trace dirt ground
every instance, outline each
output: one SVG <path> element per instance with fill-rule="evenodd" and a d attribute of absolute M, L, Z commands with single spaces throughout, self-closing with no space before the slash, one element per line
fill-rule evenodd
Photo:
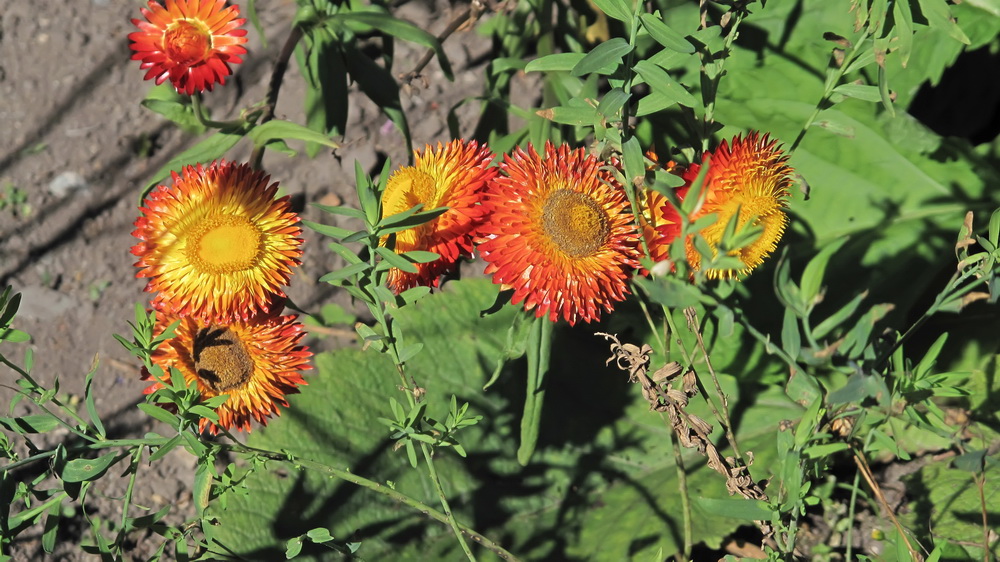
<path fill-rule="evenodd" d="M 114 438 L 140 437 L 149 431 L 168 432 L 135 407 L 143 398 L 138 365 L 111 334 L 128 335 L 135 304 L 147 302 L 143 281 L 135 278 L 132 231 L 140 192 L 154 171 L 197 140 L 139 105 L 152 83 L 143 81 L 138 61 L 131 61 L 127 38 L 141 3 L 133 0 L 9 0 L 0 7 L 0 252 L 0 288 L 10 284 L 23 298 L 15 325 L 33 337 L 27 345 L 4 347 L 3 354 L 20 364 L 26 346 L 34 352 L 33 377 L 48 387 L 58 377 L 61 397 L 82 396 L 85 376 L 96 356 L 100 362 L 95 380 L 96 406 Z M 293 199 L 305 219 L 329 223 L 333 218 L 308 207 L 309 202 L 353 201 L 353 170 L 355 158 L 371 173 L 384 157 L 404 163 L 407 156 L 403 138 L 368 99 L 352 89 L 348 132 L 335 154 L 323 153 L 313 160 L 268 152 L 263 166 Z M 455 72 L 455 82 L 447 82 L 434 61 L 425 70 L 428 86 L 404 98 L 415 146 L 449 139 L 446 117 L 449 108 L 466 98 L 480 94 L 489 41 L 471 32 L 459 32 L 444 43 Z M 206 96 L 215 117 L 226 118 L 263 98 L 277 52 L 288 33 L 295 8 L 293 0 L 257 0 L 257 7 L 267 40 L 266 46 L 248 21 L 249 52 L 229 83 Z M 183 520 L 193 509 L 190 498 L 194 459 L 181 450 L 141 472 L 135 502 L 155 510 L 172 503 L 172 520 Z M 329 301 L 349 306 L 346 297 L 315 280 L 338 265 L 315 234 L 307 230 L 304 263 L 294 275 L 288 295 L 307 311 Z M 395 13 L 436 34 L 451 20 L 454 10 L 448 3 L 412 1 L 401 4 Z M 276 117 L 302 123 L 303 82 L 293 62 L 281 92 Z M 89 496 L 86 509 L 91 517 L 116 517 L 124 480 L 109 474 L 102 490 Z M 79 528 L 63 529 L 54 559 L 87 559 L 77 544 L 90 533 L 81 520 Z M 424 50 L 398 41 L 396 75 L 411 69 Z M 43 559 L 37 533 L 17 546 L 14 559 Z M 467 103 L 458 112 L 461 131 L 471 132 L 478 114 L 478 103 Z M 0 406 L 8 403 L 15 374 L 0 366 Z M 158 544 L 152 536 L 135 545 L 134 558 L 145 559 Z M 251 148 L 240 144 L 226 158 L 245 161 Z M 330 347 L 332 339 L 309 338 L 315 351 Z M 28 412 L 22 401 L 13 414 Z"/>

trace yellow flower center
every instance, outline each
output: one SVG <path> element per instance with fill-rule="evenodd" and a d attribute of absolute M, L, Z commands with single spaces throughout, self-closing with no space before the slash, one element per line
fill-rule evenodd
<path fill-rule="evenodd" d="M 245 345 L 234 331 L 224 326 L 210 326 L 199 330 L 194 340 L 193 353 L 196 375 L 214 391 L 221 394 L 243 387 L 251 378 L 254 368 L 253 360 Z"/>
<path fill-rule="evenodd" d="M 548 197 L 542 209 L 542 221 L 544 232 L 563 252 L 574 258 L 592 255 L 600 249 L 606 242 L 610 233 L 609 219 L 605 210 L 595 201 L 585 194 L 566 189 L 558 189 Z"/>
<path fill-rule="evenodd" d="M 204 60 L 211 51 L 213 44 L 212 35 L 207 27 L 201 21 L 183 20 L 178 20 L 171 23 L 167 28 L 163 36 L 163 50 L 172 61 L 179 64 L 192 65 Z"/>
<path fill-rule="evenodd" d="M 401 168 L 389 178 L 382 198 L 384 218 L 410 209 L 418 204 L 424 204 L 423 211 L 436 207 L 436 182 L 432 176 L 413 167 Z M 430 223 L 425 224 L 396 233 L 396 247 L 401 248 L 411 248 L 415 247 L 422 228 L 427 227 Z"/>
<path fill-rule="evenodd" d="M 782 210 L 781 200 L 766 186 L 753 186 L 757 189 L 749 189 L 745 192 L 736 194 L 717 209 L 717 220 L 700 233 L 714 250 L 721 241 L 726 226 L 738 212 L 737 230 L 744 228 L 748 223 L 762 228 L 760 235 L 746 246 L 732 251 L 730 255 L 739 258 L 745 266 L 744 273 L 760 265 L 767 256 L 775 250 L 788 220 Z M 709 277 L 733 277 L 737 271 L 709 271 Z"/>
<path fill-rule="evenodd" d="M 223 274 L 247 269 L 255 266 L 260 255 L 263 236 L 261 230 L 245 216 L 217 215 L 208 217 L 198 223 L 191 234 L 187 247 L 187 257 L 198 269 L 215 274 Z"/>

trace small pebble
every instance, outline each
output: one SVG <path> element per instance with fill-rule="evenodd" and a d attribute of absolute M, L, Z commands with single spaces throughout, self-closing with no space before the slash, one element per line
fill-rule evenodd
<path fill-rule="evenodd" d="M 56 197 L 61 198 L 72 192 L 86 190 L 89 186 L 87 181 L 81 174 L 72 171 L 68 171 L 60 174 L 50 182 L 48 189 L 51 194 Z"/>

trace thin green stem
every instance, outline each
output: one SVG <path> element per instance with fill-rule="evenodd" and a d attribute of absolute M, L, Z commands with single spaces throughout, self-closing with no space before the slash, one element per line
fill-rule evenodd
<path fill-rule="evenodd" d="M 120 550 L 126 538 L 128 515 L 138 471 L 138 467 L 144 447 L 137 447 L 132 454 L 132 459 L 130 469 L 131 473 L 124 497 L 119 532 L 115 542 Z"/>
<path fill-rule="evenodd" d="M 713 367 L 701 332 L 700 323 L 693 308 L 688 308 L 685 312 L 690 328 L 695 334 L 698 346 L 703 355 L 718 398 L 720 402 L 722 413 L 721 417 L 712 399 L 706 400 L 716 418 L 724 428 L 727 438 L 734 452 L 735 457 L 742 462 L 742 455 L 732 428 L 732 423 L 728 408 L 728 399 L 722 389 L 717 375 Z"/>
<path fill-rule="evenodd" d="M 675 463 L 675 467 L 678 480 L 678 490 L 680 493 L 683 521 L 683 539 L 682 562 L 690 558 L 692 549 L 693 539 L 692 518 L 691 507 L 686 477 L 686 472 L 682 454 L 682 450 L 679 441 L 674 438 L 673 432 L 668 421 L 664 418 L 661 412 L 660 416 L 668 428 L 668 437 L 671 442 Z"/>
<path fill-rule="evenodd" d="M 453 514 L 441 483 L 436 471 L 432 455 L 427 444 L 421 443 L 421 448 L 432 482 L 439 497 L 439 500 L 449 523 L 459 543 L 467 557 L 470 561 L 475 562 L 476 559 L 465 540 L 462 532 L 456 519 Z"/>
<path fill-rule="evenodd" d="M 832 95 L 834 90 L 839 84 L 847 69 L 857 57 L 862 47 L 870 36 L 870 32 L 867 28 L 853 45 L 850 53 L 836 69 L 830 74 L 828 74 L 826 82 L 824 86 L 824 93 L 811 115 L 807 119 L 803 127 L 792 144 L 787 151 L 787 155 L 791 155 L 801 143 L 810 128 L 822 110 L 824 110 Z"/>
<path fill-rule="evenodd" d="M 202 102 L 200 93 L 196 92 L 191 95 L 192 106 L 195 116 L 202 125 L 210 129 L 226 129 L 239 128 L 246 124 L 245 120 L 222 121 L 217 121 L 213 120 L 208 116 L 205 108 Z"/>
<path fill-rule="evenodd" d="M 853 541 L 852 537 L 854 526 L 857 496 L 860 480 L 860 468 L 855 473 L 849 505 L 848 516 L 849 525 L 846 534 L 846 553 L 845 560 L 853 560 L 852 555 Z"/>
<path fill-rule="evenodd" d="M 281 86 L 283 82 L 283 77 L 288 67 L 290 58 L 303 35 L 304 31 L 299 25 L 293 25 L 273 67 L 263 110 L 260 119 L 261 124 L 265 123 L 273 118 Z M 250 157 L 250 164 L 255 169 L 261 169 L 265 145 L 256 145 Z"/>
<path fill-rule="evenodd" d="M 155 438 L 153 439 L 129 439 L 107 440 L 87 444 L 81 447 L 68 448 L 68 450 L 74 452 L 80 450 L 95 450 L 119 447 L 145 446 L 154 447 L 161 446 L 167 443 L 171 439 L 165 438 Z M 35 462 L 56 456 L 56 449 L 41 452 L 21 460 L 0 467 L 3 472 L 11 471 L 23 466 L 29 465 Z"/>
<path fill-rule="evenodd" d="M 701 60 L 700 73 L 709 85 L 703 92 L 704 114 L 702 122 L 702 132 L 701 137 L 703 153 L 708 151 L 714 120 L 714 112 L 718 88 L 723 72 L 726 60 L 730 54 L 733 43 L 738 34 L 738 28 L 743 18 L 742 12 L 736 12 L 729 30 L 724 40 L 724 45 L 718 62 L 709 63 L 716 65 L 712 76 L 708 76 L 708 66 L 705 62 L 706 53 L 699 51 L 699 56 Z"/>

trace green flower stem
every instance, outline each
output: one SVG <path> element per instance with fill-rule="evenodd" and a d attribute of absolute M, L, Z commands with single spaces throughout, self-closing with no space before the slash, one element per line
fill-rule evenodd
<path fill-rule="evenodd" d="M 400 492 L 346 470 L 340 469 L 315 461 L 298 457 L 290 453 L 280 453 L 248 446 L 237 441 L 232 444 L 222 444 L 222 448 L 239 453 L 249 453 L 266 459 L 290 463 L 298 467 L 308 469 L 327 474 L 386 496 L 394 500 L 410 507 L 444 524 L 452 525 L 454 518 Z M 518 561 L 517 557 L 488 538 L 467 526 L 455 523 L 463 535 L 493 552 L 503 560 Z"/>
<path fill-rule="evenodd" d="M 725 61 L 729 56 L 733 44 L 738 34 L 738 28 L 743 18 L 743 13 L 739 11 L 732 11 L 728 14 L 734 14 L 731 27 L 725 38 L 722 53 L 722 57 L 717 60 L 717 71 L 713 77 L 708 77 L 705 61 L 705 52 L 698 51 L 702 62 L 700 68 L 702 78 L 711 86 L 707 90 L 703 89 L 704 114 L 702 124 L 702 132 L 701 136 L 703 153 L 708 151 L 711 134 L 711 127 L 714 122 L 714 113 L 718 87 L 723 73 Z"/>
<path fill-rule="evenodd" d="M 709 354 L 705 345 L 696 313 L 694 308 L 689 308 L 684 311 L 689 327 L 695 334 L 698 346 L 703 356 L 721 406 L 722 413 L 720 414 L 712 400 L 708 398 L 706 401 L 718 421 L 723 425 L 727 438 L 736 458 L 741 462 L 743 461 L 736 437 L 732 429 L 732 424 L 728 406 L 728 398 L 723 391 L 720 384 L 716 373 L 713 368 Z"/>
<path fill-rule="evenodd" d="M 302 37 L 304 32 L 301 26 L 293 25 L 278 57 L 275 62 L 270 79 L 263 112 L 260 117 L 260 124 L 265 123 L 273 118 L 284 75 L 288 67 L 290 58 Z M 254 146 L 250 159 L 251 166 L 255 169 L 261 169 L 262 160 L 265 149 L 264 145 Z"/>
<path fill-rule="evenodd" d="M 440 502 L 449 523 L 458 541 L 467 557 L 470 561 L 475 562 L 476 558 L 470 549 L 464 538 L 462 531 L 457 522 L 452 512 L 445 493 L 436 472 L 432 455 L 427 444 L 421 443 L 421 449 L 432 481 L 438 494 Z"/>
<path fill-rule="evenodd" d="M 692 517 L 688 486 L 686 479 L 686 472 L 680 444 L 678 440 L 674 438 L 673 431 L 668 420 L 663 415 L 661 411 L 660 416 L 664 423 L 668 427 L 667 435 L 671 442 L 673 451 L 678 482 L 678 490 L 680 493 L 683 521 L 683 546 L 681 562 L 690 558 L 692 549 L 693 539 Z"/>
<path fill-rule="evenodd" d="M 537 444 L 545 391 L 545 378 L 549 365 L 553 327 L 553 323 L 543 316 L 534 318 L 528 335 L 527 352 L 527 384 L 525 402 L 521 423 L 521 441 L 517 454 L 518 461 L 523 467 L 528 464 Z"/>
<path fill-rule="evenodd" d="M 106 440 L 88 444 L 81 447 L 69 449 L 70 451 L 89 450 L 96 450 L 108 448 L 141 446 L 156 447 L 165 445 L 171 438 L 160 437 L 151 439 L 128 439 Z M 29 464 L 55 456 L 57 450 L 53 449 L 48 451 L 41 452 L 18 461 L 0 467 L 0 470 L 7 472 Z"/>
<path fill-rule="evenodd" d="M 837 68 L 830 74 L 828 74 L 824 87 L 824 94 L 809 117 L 794 141 L 785 154 L 790 156 L 800 144 L 811 126 L 820 113 L 825 107 L 829 101 L 834 89 L 839 85 L 847 69 L 860 53 L 862 47 L 870 36 L 870 32 L 867 26 L 853 46 L 851 52 Z"/>
<path fill-rule="evenodd" d="M 199 122 L 207 128 L 214 129 L 227 129 L 243 127 L 247 123 L 243 120 L 226 121 L 224 122 L 216 121 L 209 118 L 202 103 L 200 93 L 196 92 L 190 96 L 194 113 Z"/>
<path fill-rule="evenodd" d="M 121 549 L 127 536 L 128 526 L 127 528 L 129 508 L 131 504 L 138 471 L 138 466 L 141 460 L 143 447 L 137 447 L 131 452 L 132 460 L 130 466 L 130 475 L 129 480 L 123 501 L 122 513 L 121 517 L 119 533 L 115 541 L 116 546 Z"/>

